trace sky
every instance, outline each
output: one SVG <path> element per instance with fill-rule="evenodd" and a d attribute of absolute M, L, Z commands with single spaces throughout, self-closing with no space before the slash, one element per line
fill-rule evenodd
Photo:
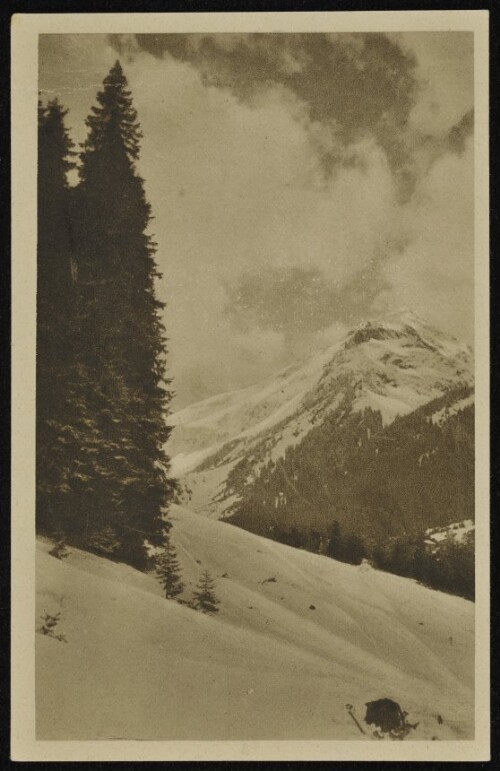
<path fill-rule="evenodd" d="M 157 286 L 159 298 L 166 302 L 165 321 L 169 343 L 169 370 L 175 392 L 174 409 L 214 394 L 248 385 L 330 344 L 354 325 L 406 307 L 466 343 L 474 343 L 473 34 L 460 32 L 274 34 L 40 35 L 39 86 L 43 99 L 57 98 L 68 110 L 66 122 L 75 143 L 86 138 L 85 121 L 108 69 L 119 59 L 128 79 L 144 135 L 139 168 L 154 215 L 150 230 L 158 244 L 157 261 L 163 276 Z"/>

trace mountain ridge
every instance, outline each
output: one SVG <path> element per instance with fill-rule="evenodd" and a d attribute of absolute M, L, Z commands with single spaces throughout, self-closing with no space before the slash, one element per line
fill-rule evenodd
<path fill-rule="evenodd" d="M 407 414 L 454 388 L 473 385 L 473 354 L 470 347 L 441 332 L 406 308 L 373 320 L 365 320 L 327 347 L 246 388 L 217 395 L 185 408 L 169 417 L 174 428 L 168 450 L 172 458 L 172 472 L 182 479 L 191 496 L 190 503 L 195 510 L 216 517 L 223 516 L 231 502 L 220 500 L 225 480 L 233 467 L 245 457 L 256 455 L 258 465 L 283 456 L 287 448 L 295 445 L 348 396 L 353 413 L 369 407 L 381 413 L 384 424 L 390 424 L 397 415 Z"/>

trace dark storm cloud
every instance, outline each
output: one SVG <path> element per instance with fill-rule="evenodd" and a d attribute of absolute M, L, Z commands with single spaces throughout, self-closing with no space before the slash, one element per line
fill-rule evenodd
<path fill-rule="evenodd" d="M 228 297 L 226 312 L 240 329 L 245 331 L 256 327 L 284 333 L 286 337 L 323 330 L 335 323 L 349 324 L 357 321 L 362 317 L 377 295 L 387 287 L 381 268 L 381 258 L 371 260 L 367 267 L 357 272 L 351 279 L 339 286 L 332 284 L 318 268 L 298 266 L 280 269 L 272 267 L 253 273 L 244 273 L 236 285 L 227 289 Z"/>
<path fill-rule="evenodd" d="M 236 34 L 227 33 L 215 35 L 171 34 L 134 36 L 138 47 L 158 58 L 163 58 L 166 53 L 182 61 L 188 61 L 197 67 L 206 83 L 229 88 L 243 100 L 250 100 L 265 89 L 277 85 L 287 88 L 306 105 L 311 120 L 330 127 L 341 142 L 349 143 L 367 134 L 373 135 L 384 149 L 394 170 L 400 170 L 407 161 L 408 149 L 402 135 L 417 92 L 417 85 L 414 74 L 416 63 L 411 54 L 405 52 L 385 35 L 376 33 L 364 34 L 274 34 L 268 33 Z M 325 170 L 329 173 L 340 159 L 324 147 L 321 152 Z M 122 55 L 127 49 L 123 39 L 115 35 L 109 40 Z"/>

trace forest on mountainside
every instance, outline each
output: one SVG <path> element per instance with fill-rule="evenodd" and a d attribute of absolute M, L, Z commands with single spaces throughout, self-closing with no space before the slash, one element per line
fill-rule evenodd
<path fill-rule="evenodd" d="M 287 449 L 283 458 L 269 462 L 254 476 L 248 457 L 236 465 L 228 476 L 226 494 L 238 496 L 228 519 L 231 523 L 278 541 L 357 564 L 367 558 L 377 566 L 469 597 L 473 597 L 474 547 L 472 535 L 459 544 L 449 539 L 434 553 L 426 547 L 425 529 L 474 518 L 474 406 L 470 405 L 455 411 L 453 405 L 472 394 L 472 388 L 459 387 L 384 427 L 380 412 L 369 408 L 352 413 L 348 398 L 307 434 L 299 444 Z"/>

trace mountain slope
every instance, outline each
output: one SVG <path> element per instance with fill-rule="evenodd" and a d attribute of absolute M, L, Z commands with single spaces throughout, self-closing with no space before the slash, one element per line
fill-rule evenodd
<path fill-rule="evenodd" d="M 248 388 L 210 398 L 174 414 L 170 419 L 174 429 L 169 447 L 173 472 L 184 480 L 190 507 L 209 516 L 222 517 L 234 501 L 224 495 L 224 485 L 230 471 L 240 462 L 249 460 L 249 472 L 255 473 L 270 460 L 275 461 L 284 456 L 286 449 L 300 443 L 310 430 L 342 404 L 347 405 L 347 414 L 369 408 L 379 411 L 385 424 L 391 423 L 397 415 L 405 415 L 453 388 L 473 385 L 473 363 L 471 350 L 408 312 L 401 312 L 376 321 L 363 323 L 329 348 L 314 354 L 306 361 L 288 368 Z"/>
<path fill-rule="evenodd" d="M 422 532 L 428 527 L 444 526 L 459 519 L 474 519 L 474 411 L 472 388 L 459 388 L 384 426 L 380 413 L 368 408 L 345 416 L 347 409 L 342 406 L 328 414 L 321 424 L 312 429 L 299 444 L 286 450 L 284 458 L 275 463 L 271 461 L 256 474 L 249 474 L 248 463 L 242 462 L 229 473 L 227 485 L 238 501 L 233 504 L 231 522 L 268 536 L 274 529 L 295 527 L 303 531 L 315 526 L 325 536 L 335 519 L 348 532 L 379 540 L 400 533 Z"/>
<path fill-rule="evenodd" d="M 365 701 L 385 697 L 396 699 L 419 726 L 410 737 L 416 740 L 471 738 L 473 733 L 474 604 L 362 566 L 356 567 L 287 547 L 174 506 L 172 510 L 173 537 L 189 590 L 205 567 L 214 575 L 221 612 L 212 618 L 162 598 L 160 587 L 152 577 L 75 549 L 64 562 L 48 556 L 49 543 L 39 540 L 37 560 L 37 614 L 62 612 L 57 631 L 66 635 L 67 643 L 37 634 L 37 735 L 39 739 L 364 739 L 346 714 L 345 703 L 352 703 L 363 718 Z"/>

